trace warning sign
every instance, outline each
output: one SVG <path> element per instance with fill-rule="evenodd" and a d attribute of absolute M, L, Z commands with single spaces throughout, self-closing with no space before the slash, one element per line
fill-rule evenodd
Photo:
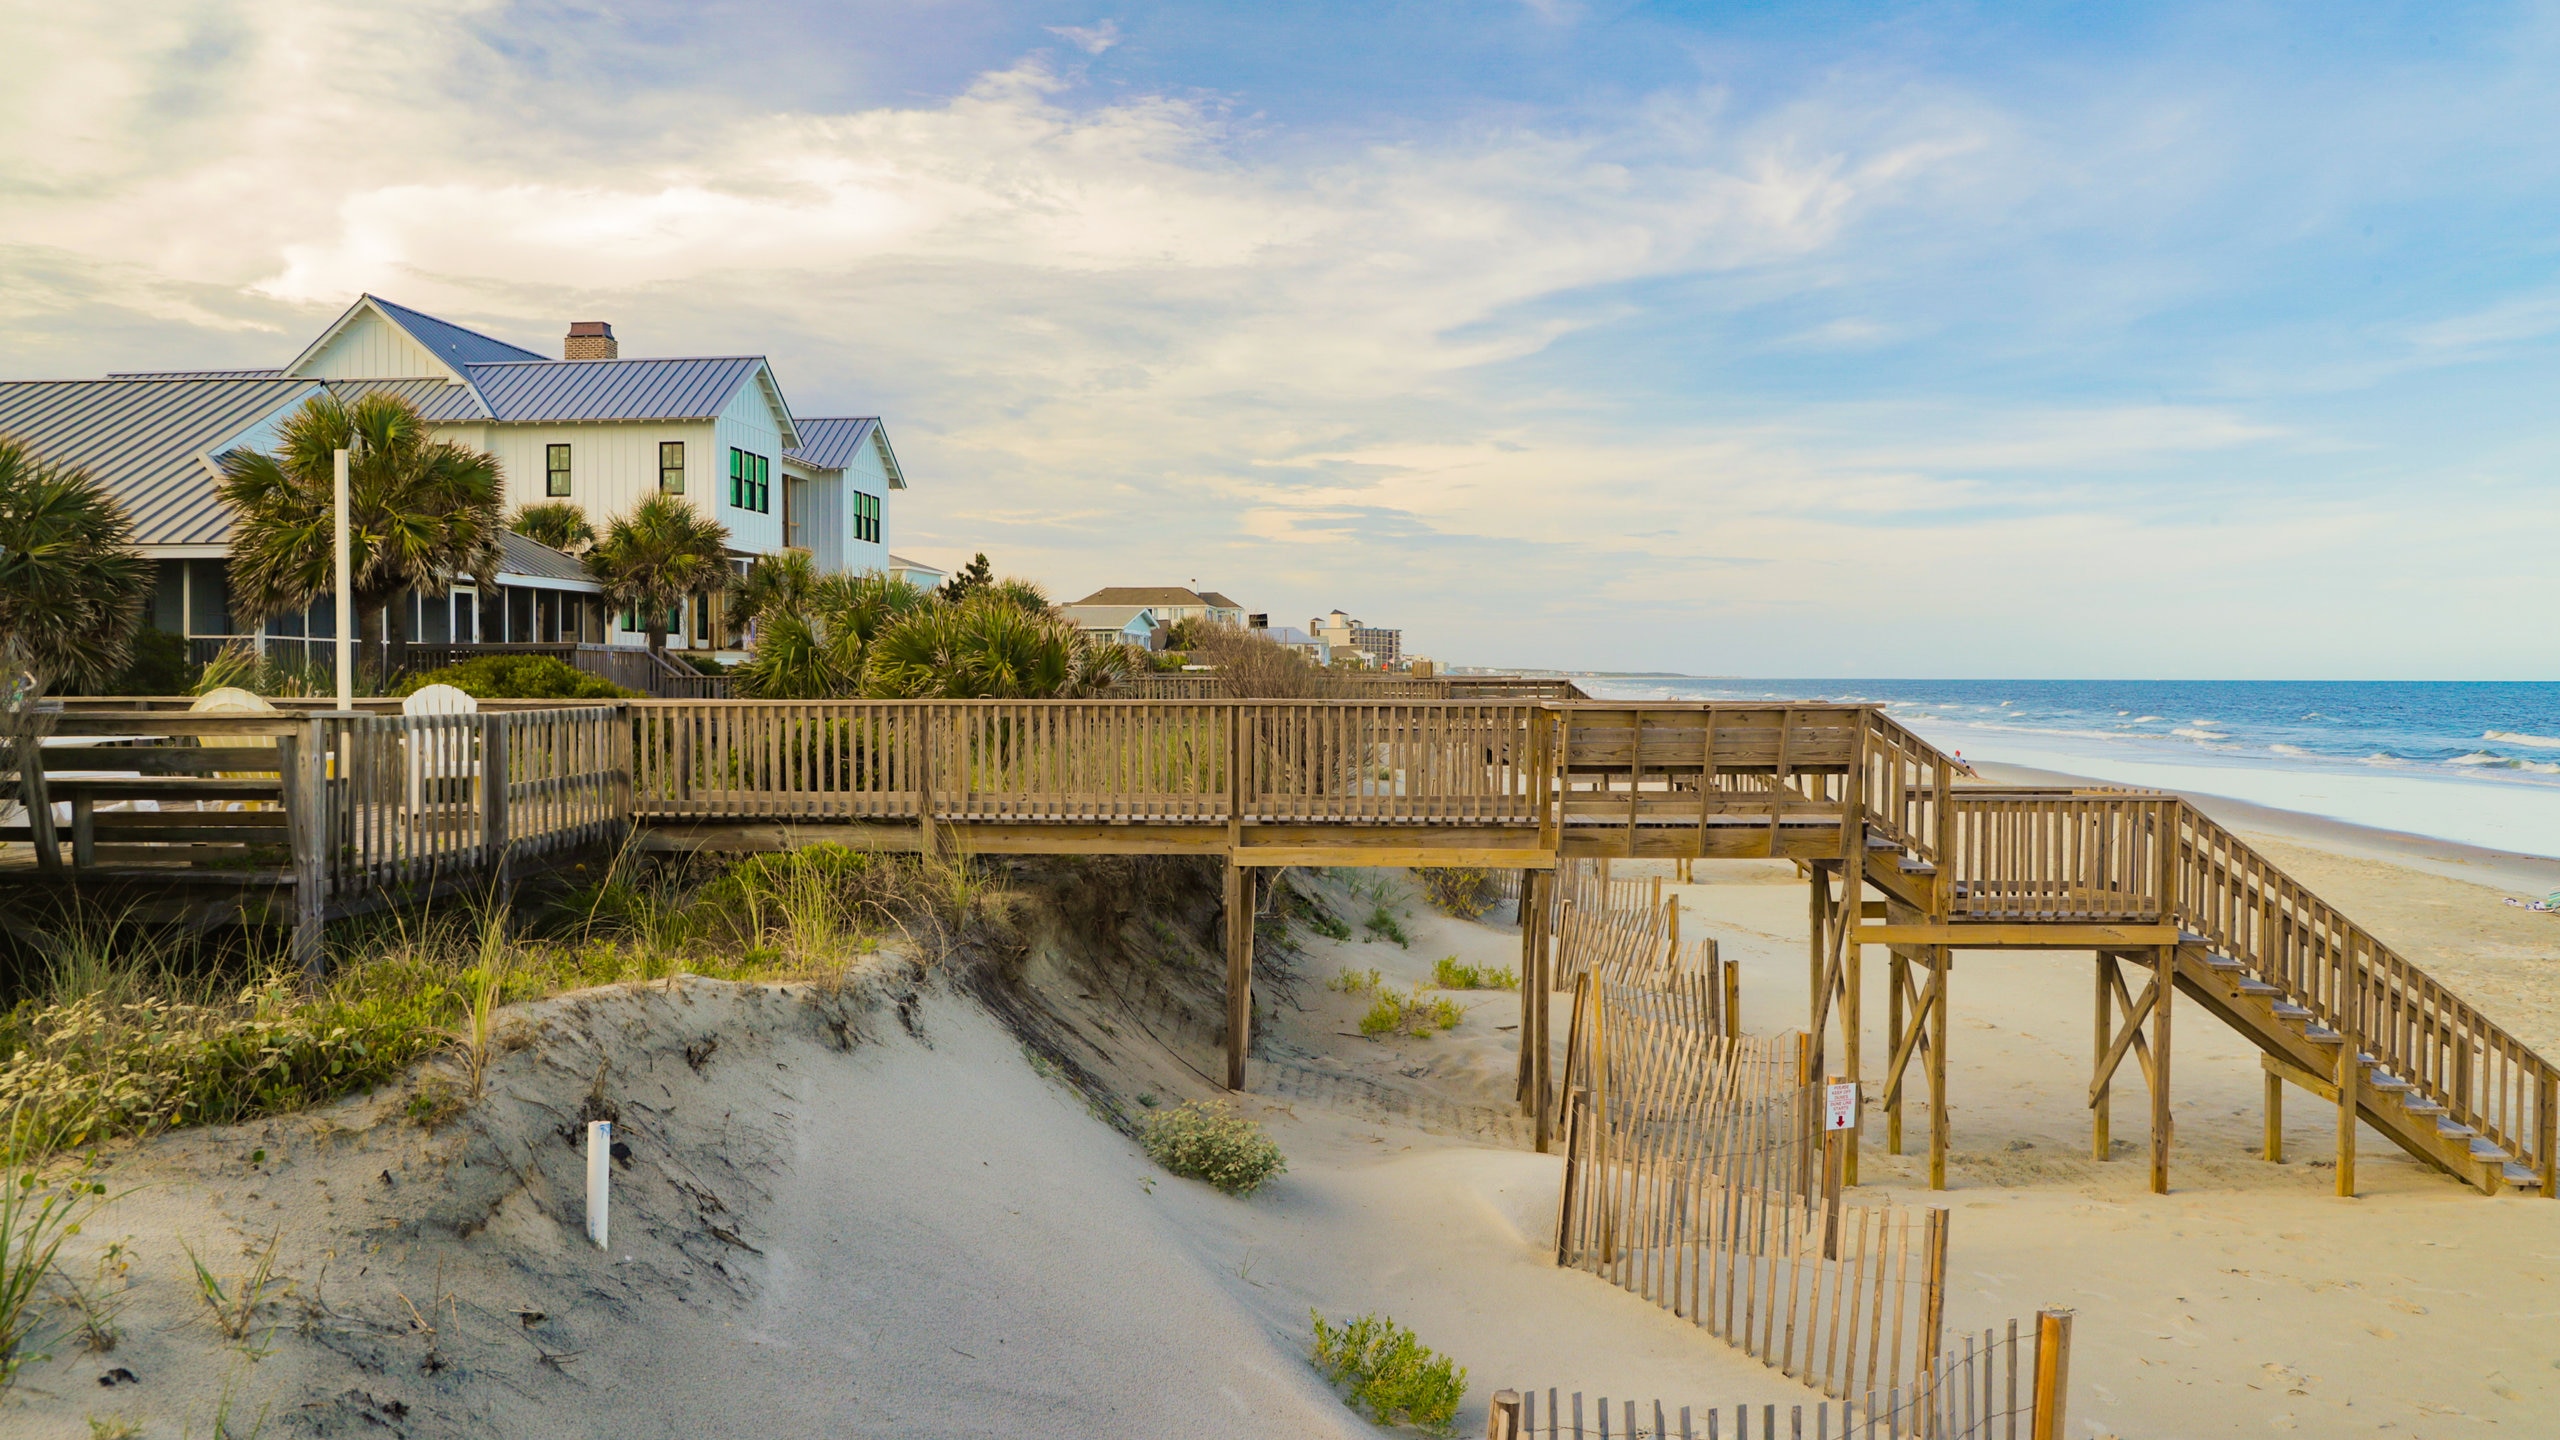
<path fill-rule="evenodd" d="M 1827 1085 L 1827 1131 L 1844 1131 L 1853 1127 L 1858 1109 L 1858 1089 L 1855 1081 L 1831 1083 Z"/>

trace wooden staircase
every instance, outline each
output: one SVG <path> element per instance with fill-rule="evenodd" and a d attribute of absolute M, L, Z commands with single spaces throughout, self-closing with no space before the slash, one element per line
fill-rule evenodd
<path fill-rule="evenodd" d="M 1981 933 L 1989 946 L 2038 944 L 2038 935 L 2102 935 L 2111 927 L 2174 943 L 2174 987 L 2261 1049 L 2273 1115 L 2281 1080 L 2337 1103 L 2341 1047 L 2354 1045 L 2355 1113 L 2415 1158 L 2480 1190 L 2537 1189 L 2551 1196 L 2560 1148 L 2560 1070 L 2180 798 L 2156 792 L 2017 790 L 1951 785 L 1952 762 L 1878 714 L 1856 786 L 1864 822 L 1843 838 L 1863 854 L 1861 893 L 1879 893 L 1892 918 Z M 1895 1054 L 1928 1049 L 1926 1037 L 1895 1037 Z M 2103 1056 L 2091 1103 L 2100 1107 L 2109 1066 Z M 2128 955 L 2157 955 L 2159 947 L 2124 945 Z"/>

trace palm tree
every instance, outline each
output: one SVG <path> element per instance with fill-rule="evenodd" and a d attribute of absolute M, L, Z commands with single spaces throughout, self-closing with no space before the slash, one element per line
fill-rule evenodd
<path fill-rule="evenodd" d="M 510 529 L 549 548 L 573 555 L 582 553 L 597 540 L 596 531 L 580 507 L 570 501 L 550 501 L 528 505 L 519 510 L 509 522 Z"/>
<path fill-rule="evenodd" d="M 730 623 L 744 630 L 766 615 L 805 613 L 820 580 L 812 554 L 806 549 L 792 548 L 756 557 L 730 601 Z"/>
<path fill-rule="evenodd" d="M 603 538 L 585 555 L 586 563 L 612 604 L 637 609 L 651 651 L 663 651 L 671 613 L 691 597 L 724 595 L 737 581 L 727 555 L 728 529 L 696 511 L 684 499 L 664 494 L 649 496 L 629 514 L 611 521 Z"/>
<path fill-rule="evenodd" d="M 230 595 L 236 611 L 260 620 L 306 609 L 334 586 L 334 451 L 350 450 L 350 544 L 353 602 L 365 644 L 376 646 L 385 678 L 395 671 L 408 638 L 408 605 L 392 603 L 411 590 L 441 598 L 460 575 L 491 583 L 501 558 L 504 475 L 495 457 L 460 444 L 432 439 L 420 412 L 401 398 L 375 391 L 346 404 L 326 392 L 308 401 L 282 425 L 276 455 L 238 449 L 221 456 L 220 496 L 236 515 L 229 566 Z"/>
<path fill-rule="evenodd" d="M 12 707 L 29 706 L 56 682 L 87 689 L 120 675 L 128 661 L 152 581 L 152 566 L 131 547 L 132 523 L 118 502 L 82 468 L 37 460 L 20 442 L 0 436 L 0 665 Z"/>
<path fill-rule="evenodd" d="M 981 592 L 957 604 L 938 604 L 911 614 L 879 634 L 866 659 L 866 689 L 882 698 L 1047 698 L 1062 694 L 1076 678 L 1078 654 L 1086 643 L 1071 623 L 1052 615 L 1034 615 L 1005 597 Z"/>
<path fill-rule="evenodd" d="M 869 649 L 884 631 L 905 617 L 935 604 L 929 592 L 877 571 L 853 575 L 833 575 L 813 580 L 800 604 L 767 603 L 756 608 L 754 655 L 734 673 L 739 692 L 752 698 L 781 699 L 841 698 L 862 694 Z M 770 579 L 777 589 L 787 571 L 778 569 Z M 749 587 L 756 584 L 755 570 L 750 572 Z"/>

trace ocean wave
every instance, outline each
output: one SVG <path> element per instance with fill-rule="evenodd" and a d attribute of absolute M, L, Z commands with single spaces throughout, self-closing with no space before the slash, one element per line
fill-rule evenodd
<path fill-rule="evenodd" d="M 2484 731 L 2482 738 L 2486 740 L 2543 749 L 2560 749 L 2560 738 L 2548 737 L 2522 733 L 2496 730 Z"/>
<path fill-rule="evenodd" d="M 2365 757 L 2364 763 L 2376 765 L 2398 766 L 2409 763 L 2406 758 L 2387 752 L 2376 752 Z"/>
<path fill-rule="evenodd" d="M 2143 715 L 2132 718 L 2131 724 L 2140 724 L 2157 723 L 2161 721 L 2162 717 L 2155 715 Z"/>
<path fill-rule="evenodd" d="M 2291 757 L 2308 758 L 2314 758 L 2313 753 L 2296 746 L 2280 743 L 2270 744 L 2269 750 L 2274 753 Z"/>
<path fill-rule="evenodd" d="M 2170 732 L 2177 736 L 2201 742 L 2211 742 L 2226 741 L 2231 738 L 2228 733 L 2190 727 L 2179 727 Z"/>
<path fill-rule="evenodd" d="M 2446 760 L 2443 764 L 2476 769 L 2508 770 L 2536 774 L 2560 774 L 2560 764 L 2501 756 L 2491 752 L 2481 751 Z"/>
<path fill-rule="evenodd" d="M 2448 759 L 2442 763 L 2452 766 L 2479 767 L 2513 767 L 2518 763 L 2493 752 L 2479 751 Z"/>

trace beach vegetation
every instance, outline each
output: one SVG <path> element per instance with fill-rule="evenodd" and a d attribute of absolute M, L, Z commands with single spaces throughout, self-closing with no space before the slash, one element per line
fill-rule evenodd
<path fill-rule="evenodd" d="M 1410 949 L 1411 939 L 1401 924 L 1399 917 L 1384 904 L 1377 904 L 1364 923 L 1364 941 L 1391 940 L 1401 948 Z"/>
<path fill-rule="evenodd" d="M 1401 1033 L 1417 1038 L 1427 1038 L 1438 1032 L 1455 1028 L 1464 1018 L 1464 1008 L 1448 997 L 1427 997 L 1418 989 L 1403 997 L 1381 989 L 1360 1022 L 1362 1034 L 1373 1037 Z"/>
<path fill-rule="evenodd" d="M 1223 1100 L 1196 1100 L 1150 1115 L 1141 1134 L 1141 1144 L 1149 1156 L 1173 1174 L 1200 1179 L 1231 1195 L 1246 1196 L 1286 1169 L 1285 1155 L 1257 1121 L 1235 1114 Z"/>
<path fill-rule="evenodd" d="M 393 394 L 372 391 L 348 404 L 330 393 L 313 397 L 283 422 L 275 454 L 242 448 L 221 455 L 218 495 L 235 518 L 228 567 L 230 605 L 241 622 L 253 623 L 306 609 L 334 589 L 335 451 L 351 451 L 349 523 L 354 605 L 363 639 L 386 677 L 403 669 L 409 606 L 391 603 L 409 591 L 443 597 L 460 576 L 491 584 L 499 565 L 503 530 L 503 471 L 494 456 L 455 442 L 434 439 L 418 409 Z"/>
<path fill-rule="evenodd" d="M 584 556 L 586 566 L 612 604 L 633 612 L 650 650 L 661 651 L 683 604 L 696 598 L 725 596 L 737 581 L 728 559 L 729 530 L 679 497 L 659 493 L 643 499 L 632 511 L 611 521 L 604 534 Z"/>
<path fill-rule="evenodd" d="M 1520 983 L 1517 971 L 1509 966 L 1480 966 L 1462 963 L 1454 953 L 1435 962 L 1433 983 L 1437 988 L 1455 990 L 1516 990 Z"/>
<path fill-rule="evenodd" d="M 1366 994 L 1378 990 L 1382 979 L 1382 972 L 1375 968 L 1362 970 L 1345 967 L 1327 983 L 1327 988 L 1340 993 L 1352 995 Z"/>
<path fill-rule="evenodd" d="M 570 501 L 556 500 L 529 504 L 518 510 L 509 522 L 509 528 L 515 533 L 555 550 L 575 556 L 581 554 L 598 540 L 597 532 L 582 508 Z"/>
<path fill-rule="evenodd" d="M 56 1280 L 62 1303 L 72 1313 L 74 1338 L 84 1351 L 101 1354 L 113 1351 L 123 1338 L 119 1317 L 129 1298 L 128 1288 L 132 1251 L 127 1241 L 110 1242 L 95 1258 L 89 1280 L 84 1282 L 57 1275 Z"/>
<path fill-rule="evenodd" d="M 1449 1434 L 1467 1389 L 1468 1370 L 1421 1343 L 1415 1333 L 1376 1313 L 1333 1323 L 1311 1310 L 1313 1328 L 1312 1355 L 1316 1367 L 1345 1394 L 1346 1403 L 1381 1426 L 1411 1426 L 1435 1434 Z"/>
<path fill-rule="evenodd" d="M 636 698 L 639 693 L 578 669 L 558 656 L 534 654 L 497 654 L 474 656 L 460 662 L 404 676 L 388 693 L 403 697 L 432 684 L 447 684 L 479 699 L 561 699 L 604 700 Z"/>
<path fill-rule="evenodd" d="M 40 1317 L 39 1303 L 54 1272 L 63 1243 L 80 1232 L 81 1225 L 106 1193 L 93 1152 L 72 1163 L 44 1168 L 26 1159 L 0 1158 L 0 1392 L 8 1389 L 24 1362 L 37 1357 L 27 1349 Z M 14 1108 L 6 1113 L 6 1122 L 14 1132 L 23 1121 Z"/>
<path fill-rule="evenodd" d="M 0 435 L 0 664 L 13 687 L 21 676 L 33 676 L 34 687 L 17 698 L 28 707 L 51 687 L 95 688 L 115 679 L 128 665 L 155 570 L 133 546 L 131 518 L 103 485 L 78 465 L 42 461 L 19 442 Z"/>
<path fill-rule="evenodd" d="M 190 1242 L 180 1242 L 190 1262 L 192 1287 L 216 1330 L 231 1342 L 245 1342 L 269 1308 L 292 1291 L 292 1283 L 274 1273 L 280 1245 L 280 1231 L 271 1233 L 263 1247 L 252 1242 L 241 1251 L 248 1264 L 243 1271 L 226 1276 L 213 1272 Z"/>
<path fill-rule="evenodd" d="M 1474 920 L 1488 912 L 1501 898 L 1498 884 L 1492 872 L 1484 867 L 1422 867 L 1414 871 L 1426 902 L 1442 913 L 1459 919 Z"/>

